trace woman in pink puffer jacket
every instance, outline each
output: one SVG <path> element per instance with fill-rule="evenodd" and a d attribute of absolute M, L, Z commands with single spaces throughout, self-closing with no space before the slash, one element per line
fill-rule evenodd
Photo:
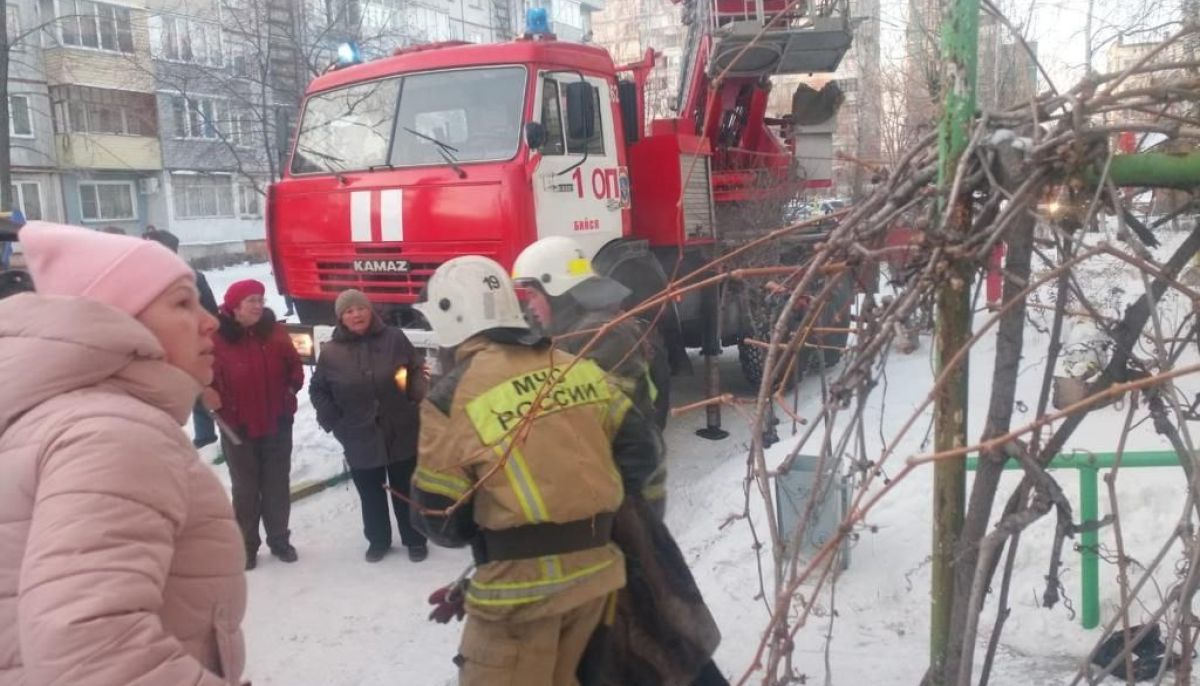
<path fill-rule="evenodd" d="M 246 604 L 243 545 L 226 492 L 181 429 L 202 386 L 211 380 L 213 318 L 199 306 L 193 272 L 177 257 L 157 243 L 31 221 L 19 235 L 38 292 L 0 300 L 0 686 L 75 685 L 98 686 L 223 686 L 239 684 L 245 659 L 240 626 Z"/>

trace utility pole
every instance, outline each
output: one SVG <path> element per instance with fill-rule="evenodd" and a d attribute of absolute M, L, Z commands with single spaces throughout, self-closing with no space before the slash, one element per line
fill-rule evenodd
<path fill-rule="evenodd" d="M 971 200 L 966 192 L 955 198 L 950 197 L 955 175 L 968 143 L 970 127 L 975 113 L 980 0 L 946 0 L 941 30 L 941 83 L 944 103 L 939 128 L 939 211 L 951 213 L 945 230 L 952 239 L 963 238 L 971 226 Z M 954 558 L 964 521 L 966 472 L 965 456 L 935 463 L 933 520 L 930 658 L 929 683 L 934 686 L 952 683 L 955 676 L 945 673 L 949 649 L 951 616 L 954 597 Z M 957 257 L 947 257 L 949 267 L 937 297 L 936 366 L 939 375 L 971 337 L 971 309 L 970 296 L 973 272 L 969 263 Z M 968 366 L 964 363 L 955 370 L 934 398 L 934 435 L 936 451 L 949 450 L 967 445 Z"/>
<path fill-rule="evenodd" d="M 0 211 L 8 211 L 13 209 L 13 203 L 11 179 L 11 149 L 9 99 L 9 83 L 10 41 L 15 38 L 19 40 L 19 36 L 9 36 L 7 16 L 8 9 L 6 0 L 0 0 L 0 16 L 4 21 L 4 29 L 0 39 L 0 76 L 4 77 L 0 81 Z"/>

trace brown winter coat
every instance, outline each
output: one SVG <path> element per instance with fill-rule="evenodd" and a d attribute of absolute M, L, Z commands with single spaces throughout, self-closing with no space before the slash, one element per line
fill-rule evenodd
<path fill-rule="evenodd" d="M 163 350 L 150 332 L 126 314 L 90 300 L 24 294 L 0 301 L 0 532 L 0 686 L 67 685 L 108 686 L 222 686 L 239 683 L 245 660 L 240 626 L 246 606 L 243 545 L 225 491 L 181 429 L 200 387 L 192 378 L 163 360 Z"/>
<path fill-rule="evenodd" d="M 427 512 L 418 519 L 433 540 L 447 546 L 471 542 L 479 530 L 505 530 L 543 522 L 566 523 L 617 511 L 626 488 L 639 491 L 660 460 L 653 427 L 594 363 L 551 350 L 548 345 L 501 341 L 478 335 L 458 347 L 456 368 L 440 380 L 422 406 L 420 446 L 413 488 L 418 504 L 438 509 L 462 498 L 478 482 L 469 507 L 460 508 L 456 519 L 431 518 Z M 467 611 L 487 620 L 521 622 L 564 613 L 623 586 L 625 577 L 621 552 L 611 544 L 543 558 L 488 562 L 479 566 L 467 592 Z M 522 436 L 513 432 L 550 376 L 561 379 L 545 396 L 543 408 Z"/>

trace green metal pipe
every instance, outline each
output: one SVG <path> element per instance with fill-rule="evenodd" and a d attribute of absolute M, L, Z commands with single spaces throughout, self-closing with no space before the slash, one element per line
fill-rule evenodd
<path fill-rule="evenodd" d="M 1191 189 L 1200 186 L 1200 153 L 1172 153 L 1149 152 L 1114 156 L 1110 168 L 1110 177 L 1115 185 L 1123 187 L 1127 186 Z M 1099 177 L 1101 170 L 1093 168 L 1088 175 L 1088 180 L 1094 183 Z"/>
<path fill-rule="evenodd" d="M 1098 469 L 1111 468 L 1116 465 L 1117 453 L 1098 453 L 1077 452 L 1057 455 L 1049 465 L 1049 469 L 1074 468 L 1093 468 Z M 1179 465 L 1179 459 L 1175 451 L 1146 451 L 1134 452 L 1126 451 L 1121 459 L 1122 468 L 1166 467 Z M 1022 470 L 1021 464 L 1014 460 L 1009 460 L 1005 466 L 1006 470 Z M 978 461 L 978 457 L 971 457 L 967 459 L 968 470 L 976 470 Z"/>
<path fill-rule="evenodd" d="M 1079 473 L 1080 500 L 1079 509 L 1081 525 L 1099 521 L 1099 470 L 1116 467 L 1118 452 L 1101 453 L 1075 452 L 1056 456 L 1049 465 L 1049 469 L 1076 469 Z M 1080 538 L 1081 558 L 1081 625 L 1086 629 L 1096 628 L 1100 622 L 1099 585 L 1099 532 L 1093 529 L 1082 533 Z M 1179 466 L 1179 456 L 1173 451 L 1124 452 L 1120 460 L 1121 468 L 1146 468 Z M 1022 470 L 1021 464 L 1014 460 L 1008 460 L 1005 465 L 1006 470 Z M 978 457 L 970 457 L 967 461 L 967 470 L 975 470 L 978 465 Z"/>
<path fill-rule="evenodd" d="M 1099 595 L 1099 558 L 1098 554 L 1099 534 L 1095 528 L 1081 532 L 1081 623 L 1084 629 L 1095 629 L 1100 623 Z M 1080 512 L 1081 526 L 1098 521 L 1098 469 L 1094 467 L 1078 467 L 1080 490 Z"/>

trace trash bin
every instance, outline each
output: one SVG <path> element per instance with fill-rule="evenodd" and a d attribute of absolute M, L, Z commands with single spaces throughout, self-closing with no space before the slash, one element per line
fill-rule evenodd
<path fill-rule="evenodd" d="M 817 473 L 819 458 L 815 456 L 799 455 L 793 462 L 789 471 L 775 476 L 777 515 L 779 528 L 785 547 L 785 554 L 790 557 L 793 534 L 803 517 L 813 488 L 821 486 L 804 534 L 800 542 L 800 557 L 811 557 L 829 540 L 835 536 L 839 525 L 844 519 L 848 511 L 850 485 L 848 479 L 838 474 L 837 466 L 841 461 L 829 457 L 821 474 Z M 842 570 L 848 569 L 850 559 L 849 537 L 841 542 L 840 566 Z"/>

